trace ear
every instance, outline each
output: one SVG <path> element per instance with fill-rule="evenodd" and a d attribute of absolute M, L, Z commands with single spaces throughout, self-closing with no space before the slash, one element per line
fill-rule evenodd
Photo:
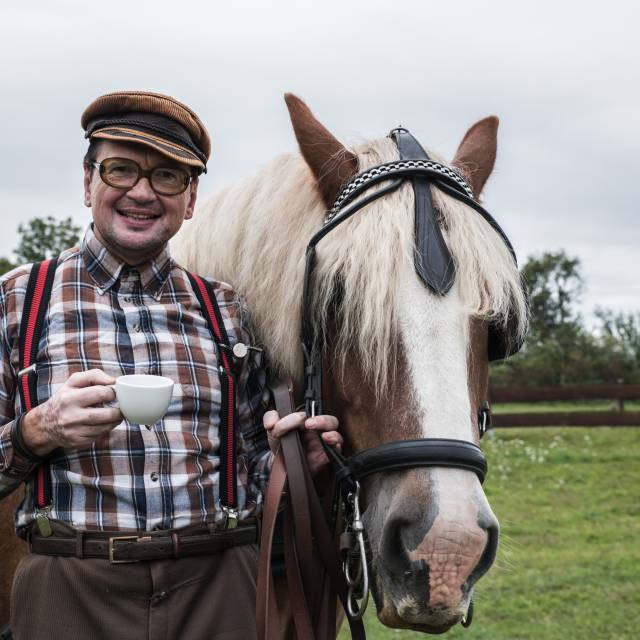
<path fill-rule="evenodd" d="M 497 132 L 499 120 L 496 116 L 490 116 L 479 121 L 468 130 L 459 146 L 452 164 L 461 169 L 468 180 L 476 198 L 480 196 L 483 188 L 494 167 L 497 148 Z"/>
<path fill-rule="evenodd" d="M 92 166 L 85 164 L 83 164 L 84 175 L 83 179 L 84 201 L 84 205 L 90 209 L 92 205 L 91 191 L 92 171 Z"/>
<path fill-rule="evenodd" d="M 193 216 L 195 206 L 197 197 L 197 191 L 199 183 L 199 178 L 195 176 L 192 180 L 189 186 L 189 193 L 187 205 L 184 218 L 186 220 L 191 219 Z"/>
<path fill-rule="evenodd" d="M 343 146 L 315 117 L 307 105 L 296 96 L 290 93 L 285 93 L 285 99 L 293 127 L 302 155 L 316 178 L 318 188 L 327 208 L 332 206 L 341 189 L 358 171 L 358 165 L 357 156 Z"/>

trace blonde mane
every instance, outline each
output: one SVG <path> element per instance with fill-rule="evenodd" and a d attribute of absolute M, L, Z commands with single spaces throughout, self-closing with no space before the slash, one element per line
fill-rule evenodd
<path fill-rule="evenodd" d="M 311 171 L 300 154 L 279 156 L 255 175 L 222 191 L 204 204 L 171 245 L 178 263 L 201 275 L 211 275 L 232 285 L 246 300 L 256 341 L 267 350 L 271 366 L 279 373 L 299 379 L 302 372 L 300 341 L 301 300 L 306 243 L 323 224 L 325 209 Z M 413 264 L 414 200 L 409 182 L 400 189 L 375 201 L 320 241 L 314 284 L 314 312 L 321 332 L 326 330 L 338 286 L 341 294 L 335 325 L 340 331 L 331 341 L 336 354 L 356 354 L 377 389 L 383 389 L 395 362 L 395 348 L 398 331 L 397 293 L 401 271 L 407 263 Z M 434 201 L 441 215 L 442 227 L 457 269 L 456 283 L 461 305 L 468 314 L 502 324 L 513 317 L 522 336 L 526 330 L 527 312 L 518 271 L 502 239 L 476 212 L 434 188 Z M 361 170 L 399 158 L 396 146 L 390 138 L 361 143 L 354 148 Z"/>

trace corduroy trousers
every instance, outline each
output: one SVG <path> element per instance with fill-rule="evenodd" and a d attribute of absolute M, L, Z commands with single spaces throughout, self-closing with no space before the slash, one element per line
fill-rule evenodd
<path fill-rule="evenodd" d="M 256 636 L 255 611 L 258 553 L 256 544 L 231 548 L 214 555 L 114 565 L 103 559 L 81 559 L 30 554 L 20 562 L 14 578 L 11 601 L 11 624 L 15 640 L 253 640 Z"/>

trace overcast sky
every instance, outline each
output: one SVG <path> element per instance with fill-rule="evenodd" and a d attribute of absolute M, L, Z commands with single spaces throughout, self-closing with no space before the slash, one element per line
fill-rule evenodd
<path fill-rule="evenodd" d="M 0 114 L 3 130 L 0 159 L 0 211 L 3 218 L 0 255 L 8 256 L 17 244 L 17 224 L 37 216 L 72 217 L 85 227 L 91 213 L 82 206 L 81 159 L 86 147 L 79 124 L 81 112 L 97 95 L 119 89 L 144 89 L 168 93 L 191 106 L 208 126 L 213 140 L 213 156 L 201 186 L 201 199 L 252 171 L 279 153 L 296 148 L 282 94 L 289 90 L 303 98 L 326 125 L 345 142 L 384 135 L 399 122 L 411 129 L 423 144 L 451 158 L 467 127 L 491 113 L 501 117 L 497 166 L 485 192 L 485 203 L 510 236 L 522 262 L 532 253 L 563 248 L 581 258 L 587 282 L 583 311 L 588 317 L 597 305 L 623 310 L 640 310 L 639 258 L 640 47 L 637 28 L 640 17 L 637 2 L 609 2 L 416 1 L 199 2 L 112 0 L 106 2 L 3 0 L 0 10 Z"/>

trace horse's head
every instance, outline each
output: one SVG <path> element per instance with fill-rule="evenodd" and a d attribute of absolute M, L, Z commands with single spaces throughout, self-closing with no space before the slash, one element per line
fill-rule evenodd
<path fill-rule="evenodd" d="M 314 316 L 325 341 L 325 412 L 339 416 L 346 441 L 346 453 L 357 452 L 384 443 L 423 438 L 445 438 L 479 443 L 478 414 L 488 392 L 489 331 L 508 331 L 523 334 L 526 322 L 526 304 L 517 268 L 503 239 L 474 210 L 432 188 L 432 196 L 442 233 L 455 264 L 456 282 L 444 296 L 426 288 L 414 268 L 414 191 L 409 179 L 400 189 L 373 202 L 327 235 L 318 246 L 318 264 L 315 275 Z M 461 620 L 468 610 L 475 582 L 489 569 L 496 555 L 499 527 L 476 473 L 458 468 L 430 467 L 375 474 L 363 480 L 362 504 L 374 578 L 373 591 L 380 621 L 392 627 L 440 633 Z M 345 149 L 298 98 L 289 94 L 286 99 L 300 149 L 326 207 L 330 208 L 344 183 L 367 168 L 398 159 L 398 149 L 390 138 L 365 143 L 351 150 Z M 497 118 L 490 117 L 475 124 L 464 137 L 451 165 L 464 174 L 477 199 L 495 164 Z"/>

